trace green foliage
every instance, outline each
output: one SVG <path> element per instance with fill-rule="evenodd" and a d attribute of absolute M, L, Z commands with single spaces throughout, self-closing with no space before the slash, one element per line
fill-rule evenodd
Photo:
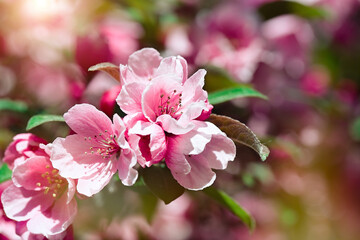
<path fill-rule="evenodd" d="M 350 129 L 350 133 L 353 139 L 357 141 L 360 141 L 360 117 L 359 117 L 357 118 L 356 118 L 352 124 Z"/>
<path fill-rule="evenodd" d="M 261 16 L 265 19 L 270 19 L 281 15 L 288 14 L 292 14 L 307 19 L 324 19 L 328 17 L 328 14 L 324 9 L 317 7 L 305 5 L 298 2 L 292 1 L 274 1 L 276 2 L 272 2 L 262 5 L 258 10 Z"/>
<path fill-rule="evenodd" d="M 243 86 L 236 82 L 235 81 L 226 71 L 220 68 L 213 66 L 206 66 L 205 69 L 207 70 L 207 74 L 205 78 L 205 85 L 204 87 L 208 92 L 212 92 L 222 90 L 239 87 Z"/>
<path fill-rule="evenodd" d="M 167 204 L 171 202 L 179 197 L 184 193 L 185 189 L 177 183 L 177 182 L 173 177 L 169 169 L 165 167 L 157 166 L 150 166 L 152 167 L 142 169 L 141 172 L 144 182 L 151 192 L 162 200 Z"/>
<path fill-rule="evenodd" d="M 28 131 L 40 125 L 45 123 L 50 122 L 56 121 L 65 122 L 64 118 L 62 116 L 56 115 L 42 114 L 38 114 L 40 115 L 35 115 L 30 118 L 27 124 L 26 130 Z"/>
<path fill-rule="evenodd" d="M 7 165 L 8 164 L 3 164 L 0 169 L 0 183 L 4 182 L 11 179 L 12 173 L 12 172 Z"/>
<path fill-rule="evenodd" d="M 15 101 L 7 99 L 0 99 L 0 111 L 6 110 L 11 111 L 22 113 L 24 113 L 28 111 L 28 109 L 27 105 L 23 102 L 19 101 Z"/>
<path fill-rule="evenodd" d="M 256 97 L 264 99 L 267 99 L 267 97 L 254 89 L 248 86 L 243 85 L 245 86 L 236 87 L 222 90 L 213 92 L 208 95 L 209 102 L 212 104 L 216 104 L 225 102 L 236 98 L 245 97 Z"/>
<path fill-rule="evenodd" d="M 237 202 L 224 192 L 220 190 L 216 189 L 212 187 L 210 187 L 203 190 L 208 196 L 217 201 L 217 202 L 225 207 L 238 217 L 251 231 L 255 228 L 255 221 L 250 214 L 243 209 Z"/>
<path fill-rule="evenodd" d="M 266 146 L 262 144 L 253 132 L 244 124 L 236 120 L 229 117 L 211 114 L 207 121 L 209 121 L 216 125 L 219 129 L 226 133 L 228 137 L 232 139 L 236 143 L 242 144 L 247 146 L 251 148 L 256 151 L 259 155 L 262 161 L 265 161 L 268 156 L 270 152 Z"/>

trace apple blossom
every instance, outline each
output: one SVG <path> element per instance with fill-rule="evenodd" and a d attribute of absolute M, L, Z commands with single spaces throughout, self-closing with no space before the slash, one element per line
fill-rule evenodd
<path fill-rule="evenodd" d="M 21 235 L 36 234 L 40 234 L 45 236 L 50 239 L 57 239 L 66 234 L 66 230 L 73 221 L 77 211 L 77 204 L 74 197 L 75 191 L 75 182 L 73 179 L 61 177 L 58 170 L 53 167 L 48 156 L 33 156 L 16 165 L 13 170 L 13 174 L 12 178 L 13 182 L 10 186 L 6 188 L 1 197 L 5 213 L 9 218 L 19 222 L 26 222 L 26 227 L 21 231 Z"/>
<path fill-rule="evenodd" d="M 183 186 L 189 189 L 200 190 L 212 184 L 215 179 L 215 174 L 211 169 L 225 169 L 228 161 L 232 161 L 235 156 L 235 144 L 213 124 L 201 121 L 208 117 L 212 108 L 207 99 L 207 92 L 203 90 L 205 70 L 199 70 L 188 79 L 187 74 L 187 62 L 181 57 L 170 57 L 162 59 L 157 51 L 153 49 L 143 49 L 130 56 L 128 66 L 120 66 L 122 89 L 116 101 L 122 110 L 128 114 L 123 120 L 128 128 L 129 142 L 136 152 L 139 164 L 144 168 L 160 162 L 164 159 L 167 166 L 171 171 L 175 179 Z"/>
<path fill-rule="evenodd" d="M 79 193 L 89 196 L 97 193 L 107 185 L 114 174 L 118 171 L 119 177 L 125 185 L 131 185 L 137 180 L 137 171 L 131 168 L 136 164 L 135 152 L 130 147 L 125 137 L 125 131 L 126 129 L 122 120 L 116 113 L 113 118 L 113 124 L 104 112 L 97 110 L 94 106 L 87 104 L 79 104 L 71 108 L 68 112 L 64 114 L 65 121 L 76 134 L 68 136 L 65 138 L 58 138 L 52 143 L 53 151 L 51 156 L 51 160 L 54 166 L 59 170 L 60 176 L 78 179 L 77 189 Z"/>

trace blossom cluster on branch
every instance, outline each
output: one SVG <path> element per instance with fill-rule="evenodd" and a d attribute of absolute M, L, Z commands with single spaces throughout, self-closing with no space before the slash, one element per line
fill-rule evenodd
<path fill-rule="evenodd" d="M 104 113 L 92 105 L 84 103 L 75 105 L 64 114 L 65 121 L 73 132 L 65 138 L 57 138 L 47 145 L 46 141 L 30 133 L 17 135 L 6 150 L 4 160 L 13 171 L 12 184 L 4 190 L 1 199 L 6 216 L 16 221 L 21 235 L 33 236 L 42 235 L 50 239 L 60 239 L 66 236 L 77 212 L 76 195 L 80 198 L 90 197 L 99 192 L 107 185 L 116 173 L 124 185 L 132 186 L 138 178 L 138 169 L 164 163 L 174 178 L 182 187 L 192 190 L 201 190 L 213 184 L 217 176 L 212 169 L 225 169 L 229 161 L 233 161 L 236 153 L 235 143 L 213 123 L 206 121 L 213 107 L 208 101 L 208 94 L 203 88 L 206 71 L 201 69 L 188 78 L 188 68 L 186 60 L 179 56 L 162 58 L 156 50 L 151 48 L 144 48 L 132 54 L 129 58 L 127 65 L 120 65 L 120 92 L 115 101 L 126 115 L 123 119 L 115 113 L 112 120 Z"/>

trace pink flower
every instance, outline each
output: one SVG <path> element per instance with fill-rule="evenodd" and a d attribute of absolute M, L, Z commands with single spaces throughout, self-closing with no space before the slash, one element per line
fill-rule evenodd
<path fill-rule="evenodd" d="M 130 145 L 135 149 L 139 164 L 143 167 L 148 167 L 165 159 L 165 162 L 177 181 L 184 187 L 195 190 L 199 190 L 212 184 L 215 179 L 215 174 L 210 168 L 219 168 L 224 169 L 229 161 L 233 160 L 235 156 L 235 147 L 233 142 L 215 126 L 210 123 L 199 121 L 207 118 L 211 112 L 212 106 L 208 103 L 206 91 L 203 90 L 205 70 L 199 70 L 188 79 L 187 74 L 187 63 L 182 57 L 170 57 L 162 59 L 157 51 L 153 49 L 143 49 L 130 56 L 128 66 L 120 66 L 122 83 L 124 84 L 117 100 L 121 109 L 129 115 L 124 118 L 124 122 L 129 129 L 128 133 Z M 217 154 L 216 143 L 220 149 L 224 149 L 224 154 Z M 190 154 L 195 160 L 189 158 Z"/>
<path fill-rule="evenodd" d="M 125 134 L 126 129 L 122 120 L 116 113 L 113 118 L 113 122 L 102 112 L 98 110 L 93 106 L 88 104 L 79 104 L 71 108 L 68 112 L 64 114 L 65 121 L 76 134 L 63 138 L 58 138 L 52 143 L 53 151 L 51 157 L 52 164 L 59 170 L 61 176 L 73 178 L 78 180 L 77 188 L 78 192 L 87 196 L 91 196 L 104 188 L 111 179 L 114 174 L 118 171 L 119 177 L 125 185 L 133 185 L 137 178 L 137 171 L 131 168 L 136 164 L 136 157 L 134 152 L 126 141 Z"/>
<path fill-rule="evenodd" d="M 13 139 L 13 142 L 11 142 L 5 151 L 3 161 L 8 164 L 9 168 L 13 169 L 16 164 L 24 161 L 28 158 L 34 156 L 41 156 L 46 155 L 45 151 L 38 146 L 41 144 L 48 144 L 45 140 L 33 134 L 29 133 L 17 134 Z"/>
<path fill-rule="evenodd" d="M 195 63 L 199 65 L 209 64 L 226 69 L 233 77 L 239 81 L 246 82 L 251 81 L 253 75 L 261 59 L 263 51 L 263 43 L 257 33 L 256 27 L 257 22 L 249 12 L 252 10 L 241 4 L 232 3 L 223 5 L 217 8 L 206 16 L 200 19 L 199 23 L 193 31 L 195 42 L 195 48 L 198 49 L 196 54 Z"/>
<path fill-rule="evenodd" d="M 73 221 L 77 211 L 77 204 L 74 198 L 75 190 L 75 182 L 71 179 L 61 177 L 57 169 L 54 169 L 50 161 L 49 156 L 33 156 L 15 166 L 13 170 L 13 183 L 2 193 L 1 200 L 7 217 L 20 222 L 26 222 L 26 227 L 30 234 L 40 234 L 45 236 L 50 239 L 54 239 L 65 234 L 66 230 Z M 24 231 L 19 231 L 23 233 L 24 235 Z"/>

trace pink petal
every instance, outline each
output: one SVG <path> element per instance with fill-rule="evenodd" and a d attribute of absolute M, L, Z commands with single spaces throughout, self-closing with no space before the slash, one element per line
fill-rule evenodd
<path fill-rule="evenodd" d="M 195 126 L 191 121 L 186 121 L 188 122 L 182 121 L 186 124 L 181 125 L 178 120 L 177 120 L 173 118 L 169 115 L 162 115 L 157 118 L 157 122 L 161 124 L 161 125 L 165 132 L 171 133 L 177 135 L 184 134 L 192 130 Z"/>
<path fill-rule="evenodd" d="M 147 85 L 141 82 L 134 82 L 128 84 L 124 86 L 123 87 L 119 95 L 116 100 L 117 104 L 120 106 L 121 110 L 128 114 L 134 114 L 140 112 L 142 112 L 141 101 L 142 94 L 146 86 Z"/>
<path fill-rule="evenodd" d="M 92 174 L 93 175 L 83 177 L 78 180 L 77 189 L 79 193 L 89 197 L 99 192 L 108 184 L 112 177 L 116 172 L 117 171 L 117 167 L 115 161 L 115 156 L 112 156 L 112 159 L 107 161 L 107 164 L 96 169 L 98 170 Z"/>
<path fill-rule="evenodd" d="M 210 168 L 217 169 L 225 169 L 227 166 L 229 161 L 233 161 L 235 159 L 236 151 L 236 147 L 233 141 L 227 137 L 219 134 L 220 135 L 214 135 L 211 140 L 209 144 L 206 145 L 206 148 L 201 154 L 203 158 L 207 159 Z"/>
<path fill-rule="evenodd" d="M 208 96 L 206 91 L 204 89 L 203 91 L 204 82 L 204 78 L 206 74 L 206 72 L 204 69 L 200 69 L 189 78 L 184 84 L 184 88 L 182 100 L 183 100 L 183 104 L 186 105 L 190 104 L 194 102 L 202 101 L 206 101 Z"/>
<path fill-rule="evenodd" d="M 190 165 L 191 169 L 189 173 L 185 174 L 186 173 L 177 172 L 169 167 L 174 177 L 178 182 L 181 185 L 185 188 L 192 190 L 201 190 L 213 184 L 216 178 L 216 174 L 212 171 L 208 164 L 207 159 L 201 154 L 197 155 L 186 156 L 186 160 Z"/>
<path fill-rule="evenodd" d="M 129 129 L 129 134 L 134 134 L 142 136 L 139 142 L 139 147 L 140 151 L 147 162 L 147 167 L 162 160 L 164 156 L 166 149 L 166 139 L 165 134 L 162 128 L 156 124 L 150 122 L 138 121 L 134 126 Z"/>
<path fill-rule="evenodd" d="M 106 164 L 103 158 L 95 154 L 91 154 L 89 148 L 94 145 L 89 141 L 84 141 L 84 138 L 76 134 L 77 135 L 69 135 L 66 139 L 62 138 L 57 138 L 52 144 L 53 151 L 50 159 L 52 163 L 55 168 L 59 169 L 59 174 L 66 178 L 72 178 L 76 179 L 88 175 L 90 175 L 97 171 L 97 168 L 102 167 Z"/>
<path fill-rule="evenodd" d="M 156 71 L 155 76 L 159 76 L 165 74 L 172 74 L 178 76 L 181 81 L 180 83 L 184 83 L 186 81 L 188 73 L 188 66 L 186 60 L 180 56 L 175 57 L 174 55 L 173 57 L 169 57 L 165 58 L 161 61 L 160 65 Z"/>
<path fill-rule="evenodd" d="M 67 203 L 67 197 L 64 193 L 59 199 L 57 199 L 55 203 L 51 208 L 46 211 L 40 212 L 30 219 L 27 224 L 29 231 L 35 234 L 41 234 L 47 237 L 54 235 L 59 234 L 65 231 L 72 223 L 77 213 L 77 204 L 75 198 L 69 203 Z"/>
<path fill-rule="evenodd" d="M 118 173 L 119 177 L 124 185 L 129 186 L 133 185 L 136 181 L 138 176 L 138 172 L 136 170 L 132 169 L 135 165 L 137 163 L 137 159 L 134 150 L 133 152 L 132 150 L 127 152 L 123 151 L 122 152 L 118 161 L 117 164 Z"/>
<path fill-rule="evenodd" d="M 50 195 L 45 195 L 43 191 L 30 191 L 23 188 L 19 188 L 14 185 L 10 185 L 2 194 L 1 199 L 6 215 L 10 218 L 17 221 L 23 221 L 27 220 L 31 218 L 39 212 L 45 210 L 51 206 L 55 199 Z"/>
<path fill-rule="evenodd" d="M 53 168 L 51 163 L 47 157 L 39 156 L 35 156 L 15 166 L 12 177 L 14 184 L 18 187 L 23 187 L 28 190 L 40 190 L 44 188 L 42 187 L 48 185 L 46 178 L 42 177 L 43 173 L 51 171 Z M 36 185 L 40 183 L 40 186 Z"/>
<path fill-rule="evenodd" d="M 88 137 L 92 137 L 101 133 L 104 133 L 104 131 L 111 131 L 111 127 L 112 123 L 110 119 L 108 118 L 106 114 L 98 110 L 93 106 L 89 104 L 77 104 L 68 111 L 64 116 L 66 122 L 73 131 L 84 136 Z"/>
<path fill-rule="evenodd" d="M 144 48 L 138 51 L 137 51 L 130 56 L 128 62 L 128 66 L 133 70 L 135 74 L 141 77 L 150 79 L 153 75 L 155 70 L 159 67 L 160 62 L 162 58 L 157 50 L 156 50 L 152 48 Z"/>

